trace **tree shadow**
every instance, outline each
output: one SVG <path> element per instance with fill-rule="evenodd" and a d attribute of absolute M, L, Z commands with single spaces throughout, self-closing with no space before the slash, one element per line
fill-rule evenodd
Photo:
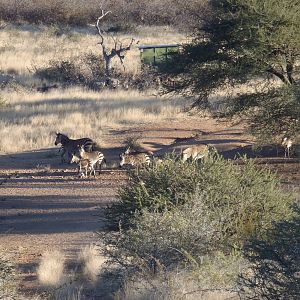
<path fill-rule="evenodd" d="M 75 196 L 77 188 L 73 188 L 74 194 L 66 195 L 48 194 L 45 190 L 44 195 L 34 196 L 28 196 L 6 195 L 1 197 L 0 206 L 0 234 L 44 234 L 76 232 L 85 232 L 98 230 L 101 226 L 99 222 L 99 214 L 101 214 L 100 208 L 109 204 L 113 200 L 111 193 L 105 191 L 106 187 L 103 190 L 101 200 L 98 195 L 88 195 L 86 199 L 81 195 Z M 81 186 L 80 188 L 85 188 Z"/>
<path fill-rule="evenodd" d="M 96 111 L 102 111 L 107 110 L 112 113 L 115 110 L 124 110 L 124 108 L 132 109 L 133 108 L 142 110 L 153 107 L 162 107 L 162 100 L 153 97 L 143 98 L 140 102 L 135 99 L 131 100 L 113 101 L 105 100 L 95 97 L 94 99 L 78 98 L 64 98 L 36 99 L 38 100 L 23 102 L 25 101 L 16 102 L 10 107 L 5 108 L 5 113 L 1 113 L 1 118 L 5 121 L 11 122 L 12 119 L 20 119 L 33 117 L 37 115 L 37 111 L 39 116 L 58 115 L 76 113 L 92 113 Z M 160 115 L 160 109 L 151 109 L 151 113 L 155 115 Z M 180 104 L 173 103 L 174 106 L 180 106 Z M 51 106 L 51 109 L 47 109 L 47 105 Z M 14 109 L 18 106 L 18 110 Z"/>
<path fill-rule="evenodd" d="M 240 281 L 243 293 L 247 296 L 247 299 L 300 299 L 300 213 L 298 205 L 294 210 L 294 216 L 291 220 L 283 221 L 274 224 L 274 227 L 267 232 L 265 239 L 252 239 L 245 245 L 244 254 L 250 263 L 251 272 L 247 271 L 241 274 Z"/>

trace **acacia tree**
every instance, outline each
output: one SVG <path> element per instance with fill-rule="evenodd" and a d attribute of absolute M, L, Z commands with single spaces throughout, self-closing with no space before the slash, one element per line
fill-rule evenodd
<path fill-rule="evenodd" d="M 230 87 L 232 91 L 241 84 L 253 85 L 259 82 L 261 87 L 251 89 L 247 92 L 231 93 L 229 97 L 223 97 L 223 107 L 227 115 L 239 113 L 247 113 L 253 123 L 251 128 L 261 133 L 266 125 L 268 134 L 272 132 L 278 134 L 299 130 L 300 125 L 299 72 L 297 66 L 300 56 L 300 1 L 289 0 L 209 0 L 210 11 L 195 30 L 193 42 L 183 47 L 182 53 L 176 59 L 176 63 L 168 71 L 177 79 L 176 90 L 197 96 L 196 106 L 211 107 L 211 95 L 220 89 Z M 263 126 L 256 117 L 265 113 L 275 122 L 263 122 Z M 271 99 L 276 94 L 276 110 L 272 110 Z M 263 80 L 267 80 L 267 84 L 261 84 Z M 294 109 L 290 115 L 291 105 Z M 288 103 L 288 108 L 284 107 Z"/>

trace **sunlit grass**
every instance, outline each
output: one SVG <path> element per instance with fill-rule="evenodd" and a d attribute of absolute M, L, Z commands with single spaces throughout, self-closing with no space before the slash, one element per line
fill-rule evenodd
<path fill-rule="evenodd" d="M 67 32 L 59 36 L 56 35 L 55 27 L 46 27 L 28 26 L 25 28 L 8 26 L 7 29 L 0 31 L 0 38 L 1 42 L 0 51 L 0 70 L 5 72 L 9 71 L 20 75 L 29 74 L 36 67 L 42 67 L 47 65 L 50 60 L 62 60 L 74 56 L 79 56 L 87 53 L 91 53 L 101 55 L 101 48 L 98 43 L 100 38 L 96 33 L 96 29 L 92 27 L 86 28 L 80 31 L 75 29 Z M 133 38 L 141 44 L 179 43 L 185 40 L 184 35 L 178 33 L 168 27 L 144 27 L 140 27 L 135 33 L 129 34 L 123 34 L 115 35 L 126 45 Z M 127 52 L 124 62 L 126 73 L 135 74 L 140 71 L 140 56 L 138 48 L 134 47 L 131 51 Z M 113 45 L 113 39 L 109 38 L 106 41 L 108 47 Z M 114 63 L 116 68 L 123 68 L 120 64 L 117 58 Z"/>
<path fill-rule="evenodd" d="M 173 119 L 181 115 L 184 105 L 189 103 L 179 98 L 168 100 L 164 98 L 141 94 L 136 91 L 125 91 L 121 90 L 115 91 L 94 92 L 80 88 L 71 88 L 73 89 L 55 90 L 49 93 L 30 93 L 7 92 L 6 96 L 7 106 L 0 111 L 0 133 L 2 140 L 0 147 L 0 152 L 14 152 L 53 146 L 54 134 L 57 131 L 63 132 L 71 137 L 76 138 L 87 136 L 97 141 L 101 140 L 103 133 L 109 128 L 134 124 L 142 124 L 154 122 L 161 120 Z"/>

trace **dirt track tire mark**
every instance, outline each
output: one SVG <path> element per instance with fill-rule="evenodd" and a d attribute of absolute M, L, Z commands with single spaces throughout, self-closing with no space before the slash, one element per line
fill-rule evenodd
<path fill-rule="evenodd" d="M 15 173 L 9 174 L 7 174 L 5 178 L 4 178 L 0 181 L 0 185 L 2 185 L 8 182 L 8 180 L 18 176 L 18 174 L 16 171 Z"/>

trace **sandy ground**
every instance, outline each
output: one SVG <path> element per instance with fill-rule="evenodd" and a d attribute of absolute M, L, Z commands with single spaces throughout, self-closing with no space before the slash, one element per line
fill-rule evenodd
<path fill-rule="evenodd" d="M 28 293 L 35 290 L 38 285 L 35 271 L 41 255 L 46 250 L 60 249 L 65 252 L 69 261 L 75 260 L 80 249 L 85 245 L 98 242 L 96 231 L 103 230 L 103 225 L 100 220 L 104 207 L 116 199 L 117 189 L 126 182 L 126 172 L 117 169 L 118 157 L 123 148 L 122 141 L 129 136 L 140 136 L 144 147 L 153 151 L 158 155 L 173 151 L 179 151 L 187 145 L 199 143 L 209 143 L 213 145 L 227 158 L 233 158 L 238 152 L 247 154 L 251 156 L 260 156 L 259 162 L 268 164 L 282 175 L 285 184 L 299 189 L 300 181 L 299 162 L 295 159 L 282 159 L 282 149 L 279 153 L 280 157 L 271 149 L 266 148 L 263 152 L 254 153 L 251 147 L 253 143 L 250 137 L 245 135 L 241 126 L 232 126 L 226 123 L 219 123 L 206 118 L 189 117 L 175 121 L 149 125 L 141 124 L 137 126 L 111 129 L 103 139 L 103 151 L 108 161 L 108 167 L 94 178 L 77 178 L 75 166 L 65 164 L 61 166 L 57 148 L 51 148 L 0 156 L 0 245 L 14 256 L 22 275 L 21 289 Z M 196 139 L 191 138 L 194 133 L 198 134 Z M 95 295 L 90 299 L 101 299 Z"/>

